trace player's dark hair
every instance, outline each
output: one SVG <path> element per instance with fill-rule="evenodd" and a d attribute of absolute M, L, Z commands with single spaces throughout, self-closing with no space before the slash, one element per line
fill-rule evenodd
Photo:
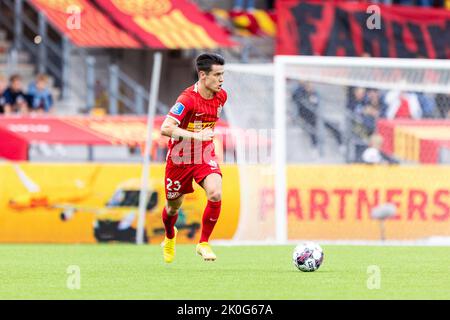
<path fill-rule="evenodd" d="M 199 55 L 196 59 L 196 66 L 197 72 L 203 71 L 208 74 L 212 69 L 213 64 L 214 65 L 222 65 L 226 64 L 224 59 L 221 55 L 213 53 L 206 53 Z"/>

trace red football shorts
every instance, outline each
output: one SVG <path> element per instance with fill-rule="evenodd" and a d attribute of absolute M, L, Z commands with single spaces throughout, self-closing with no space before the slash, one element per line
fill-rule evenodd
<path fill-rule="evenodd" d="M 174 200 L 178 198 L 182 195 L 194 192 L 192 182 L 194 178 L 197 184 L 199 184 L 210 174 L 216 173 L 222 176 L 220 168 L 217 162 L 211 160 L 210 163 L 182 165 L 174 165 L 172 161 L 168 160 L 165 171 L 165 192 L 167 200 Z"/>

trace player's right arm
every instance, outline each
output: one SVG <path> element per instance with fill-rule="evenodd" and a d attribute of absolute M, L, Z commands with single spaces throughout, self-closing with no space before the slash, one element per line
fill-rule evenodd
<path fill-rule="evenodd" d="M 203 141 L 212 141 L 214 134 L 211 128 L 206 128 L 198 132 L 194 132 L 183 129 L 179 127 L 179 125 L 187 115 L 191 113 L 194 107 L 193 103 L 192 98 L 187 95 L 182 94 L 177 100 L 175 104 L 171 109 L 168 114 L 161 127 L 161 134 L 178 140 L 181 138 L 184 139 L 193 139 Z"/>

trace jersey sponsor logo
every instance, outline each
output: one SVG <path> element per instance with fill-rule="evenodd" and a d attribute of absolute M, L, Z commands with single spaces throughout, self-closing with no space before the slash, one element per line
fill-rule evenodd
<path fill-rule="evenodd" d="M 215 122 L 190 122 L 189 124 L 188 122 L 187 130 L 190 131 L 198 131 L 204 129 L 208 127 L 213 128 L 215 124 Z"/>
<path fill-rule="evenodd" d="M 196 113 L 195 116 L 201 116 L 205 114 L 206 113 Z"/>
<path fill-rule="evenodd" d="M 170 112 L 175 115 L 181 115 L 183 112 L 185 108 L 185 107 L 181 102 L 177 102 L 171 109 Z"/>

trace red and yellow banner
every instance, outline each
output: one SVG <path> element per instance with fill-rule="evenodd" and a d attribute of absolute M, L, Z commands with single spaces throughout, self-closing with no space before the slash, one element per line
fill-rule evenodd
<path fill-rule="evenodd" d="M 96 3 L 113 19 L 126 30 L 130 33 L 134 35 L 149 47 L 156 48 L 181 49 L 208 48 L 226 47 L 234 45 L 224 30 L 212 21 L 208 20 L 195 4 L 184 0 L 96 0 Z"/>
<path fill-rule="evenodd" d="M 366 54 L 375 57 L 383 57 L 449 59 L 450 55 L 447 42 L 442 36 L 450 33 L 450 11 L 443 9 L 439 9 L 409 6 L 375 4 L 366 2 L 341 1 L 301 0 L 277 0 L 277 54 L 286 55 L 360 56 Z"/>
<path fill-rule="evenodd" d="M 382 150 L 388 154 L 404 160 L 422 163 L 438 163 L 440 148 L 450 146 L 450 121 L 444 120 L 379 120 L 377 124 L 377 129 L 379 133 L 383 138 Z"/>
<path fill-rule="evenodd" d="M 44 12 L 47 18 L 52 25 L 62 33 L 66 35 L 75 45 L 83 47 L 108 47 L 131 48 L 139 48 L 143 46 L 125 31 L 118 28 L 102 13 L 98 10 L 88 0 L 30 0 L 29 2 L 38 9 L 38 11 Z"/>
<path fill-rule="evenodd" d="M 241 36 L 265 36 L 274 37 L 276 34 L 276 15 L 274 11 L 270 11 L 258 9 L 255 9 L 251 11 L 233 10 L 228 10 L 220 8 L 213 8 L 208 16 L 215 21 L 225 20 L 229 22 L 230 27 L 228 27 L 227 32 L 231 34 L 235 34 Z"/>

